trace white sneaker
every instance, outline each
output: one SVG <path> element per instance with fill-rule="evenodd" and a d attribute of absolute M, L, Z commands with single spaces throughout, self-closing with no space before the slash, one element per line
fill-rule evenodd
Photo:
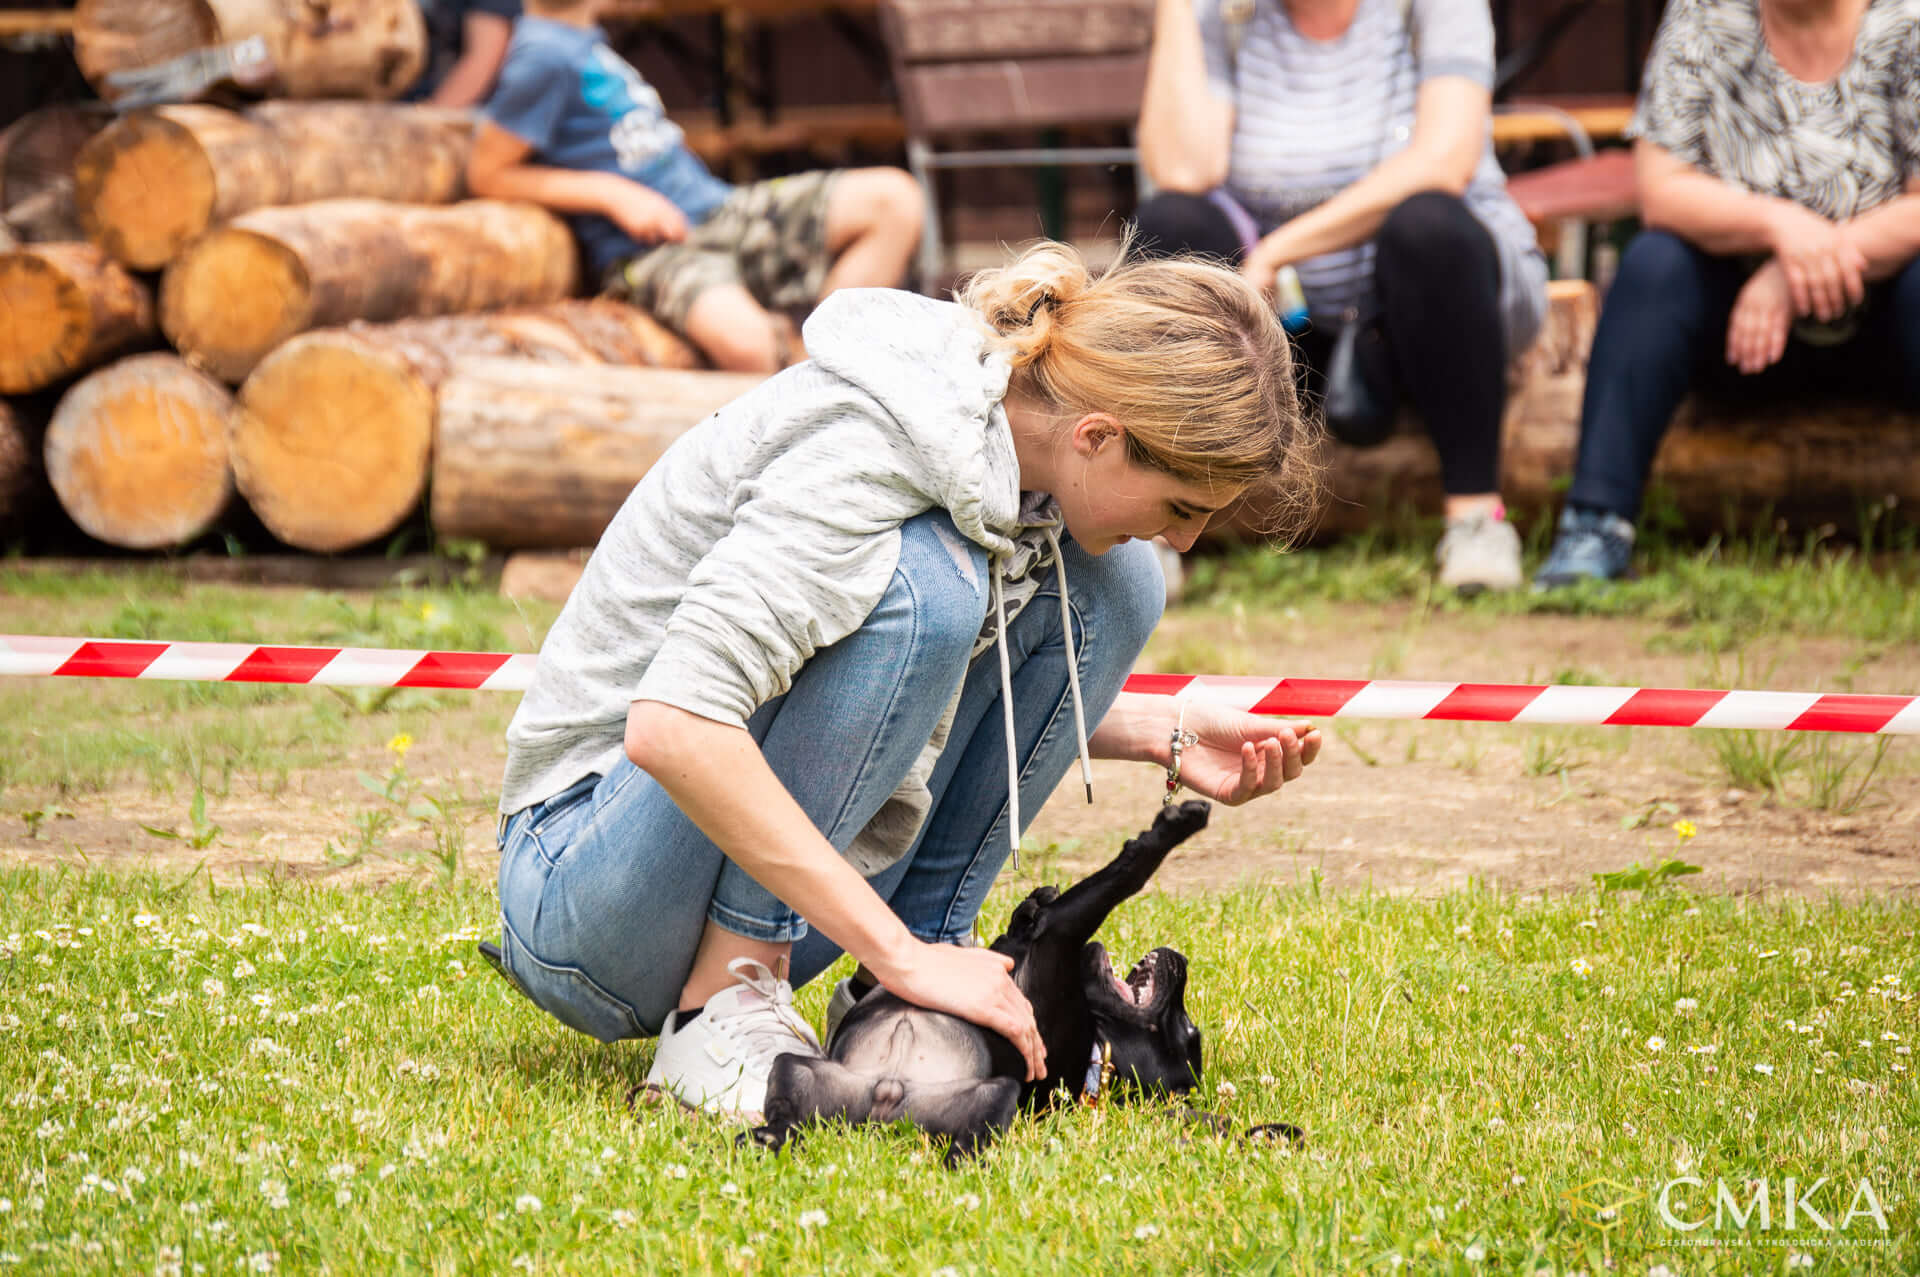
<path fill-rule="evenodd" d="M 1469 595 L 1488 590 L 1514 590 L 1522 583 L 1520 540 L 1515 529 L 1500 516 L 1493 514 L 1476 514 L 1462 518 L 1449 520 L 1436 552 L 1439 568 L 1438 584 Z"/>
<path fill-rule="evenodd" d="M 774 1059 L 783 1054 L 822 1055 L 820 1045 L 811 1027 L 793 1007 L 793 991 L 787 981 L 753 958 L 735 958 L 727 967 L 739 982 L 710 997 L 698 1018 L 680 1028 L 681 1012 L 671 1013 L 662 1029 L 655 1057 L 646 1080 L 647 1086 L 674 1097 L 685 1106 L 712 1114 L 761 1122 L 769 1074 Z"/>

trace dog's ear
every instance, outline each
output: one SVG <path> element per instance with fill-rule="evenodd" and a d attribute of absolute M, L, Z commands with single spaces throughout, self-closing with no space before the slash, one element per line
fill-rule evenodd
<path fill-rule="evenodd" d="M 1044 911 L 1056 901 L 1060 894 L 1059 888 L 1048 885 L 1036 888 L 1015 910 L 1008 925 L 1007 935 L 1011 938 L 1030 938 L 1036 929 Z"/>

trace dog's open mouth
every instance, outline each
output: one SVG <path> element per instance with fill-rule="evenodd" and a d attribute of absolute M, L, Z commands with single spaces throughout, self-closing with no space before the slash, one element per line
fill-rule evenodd
<path fill-rule="evenodd" d="M 1102 947 L 1099 955 L 1103 973 L 1123 1000 L 1137 1007 L 1146 1007 L 1152 1004 L 1156 990 L 1156 979 L 1159 973 L 1158 951 L 1150 952 L 1139 961 L 1123 979 L 1114 972 L 1109 955 Z"/>

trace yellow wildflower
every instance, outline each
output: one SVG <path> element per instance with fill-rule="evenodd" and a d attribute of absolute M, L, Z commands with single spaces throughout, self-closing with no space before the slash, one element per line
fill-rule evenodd
<path fill-rule="evenodd" d="M 387 748 L 399 758 L 404 758 L 414 741 L 410 734 L 405 732 L 400 732 L 391 738 L 387 743 Z"/>
<path fill-rule="evenodd" d="M 1672 828 L 1682 843 L 1696 836 L 1698 831 L 1696 825 L 1690 820 L 1684 819 L 1673 823 Z"/>

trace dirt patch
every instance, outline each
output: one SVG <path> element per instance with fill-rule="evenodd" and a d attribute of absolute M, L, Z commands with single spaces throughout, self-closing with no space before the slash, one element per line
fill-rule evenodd
<path fill-rule="evenodd" d="M 1858 810 L 1843 814 L 1810 805 L 1816 770 L 1800 763 L 1778 795 L 1734 787 L 1707 731 L 1329 721 L 1325 754 L 1304 779 L 1276 798 L 1216 814 L 1212 826 L 1168 863 L 1159 881 L 1172 891 L 1319 878 L 1333 888 L 1435 893 L 1474 882 L 1523 891 L 1585 889 L 1594 874 L 1676 855 L 1673 821 L 1691 820 L 1699 833 L 1678 855 L 1704 868 L 1688 884 L 1714 890 L 1856 897 L 1920 892 L 1920 745 L 1896 739 Z M 1535 616 L 1424 615 L 1402 607 L 1334 607 L 1296 617 L 1251 619 L 1177 610 L 1161 627 L 1146 666 L 1221 673 L 1498 681 L 1568 679 L 1665 686 L 1728 685 L 1737 675 L 1729 662 L 1687 650 L 1684 633 L 1641 622 Z M 238 783 L 208 806 L 222 833 L 201 851 L 151 834 L 142 825 L 188 833 L 187 796 L 133 788 L 58 800 L 11 789 L 0 831 L 0 859 L 23 863 L 204 870 L 226 880 L 277 874 L 361 883 L 438 872 L 426 830 L 395 829 L 373 854 L 343 868 L 357 815 L 378 802 L 354 776 L 386 764 L 376 748 L 324 770 L 299 772 L 269 793 Z M 1028 836 L 1060 878 L 1098 862 L 1150 819 L 1161 795 L 1160 774 L 1147 767 L 1098 763 L 1093 808 L 1071 779 L 1045 808 Z M 1786 690 L 1920 691 L 1920 652 L 1839 640 L 1753 640 L 1743 651 L 1745 685 Z M 490 877 L 494 867 L 490 803 L 502 756 L 497 735 L 449 732 L 409 756 L 411 771 L 467 798 L 453 816 L 466 841 L 460 871 Z M 1856 758 L 1841 789 L 1857 784 L 1872 743 L 1835 737 L 1836 758 Z M 15 813 L 37 803 L 73 812 L 41 820 L 37 839 Z"/>

